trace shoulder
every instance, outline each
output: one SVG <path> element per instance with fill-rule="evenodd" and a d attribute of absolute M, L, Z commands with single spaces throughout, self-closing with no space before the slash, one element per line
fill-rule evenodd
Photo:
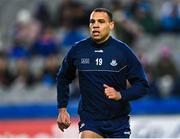
<path fill-rule="evenodd" d="M 70 55 L 71 54 L 74 53 L 72 54 L 76 53 L 79 49 L 83 49 L 81 48 L 85 46 L 88 44 L 90 38 L 86 38 L 82 40 L 74 43 L 74 45 L 72 45 L 71 49 L 69 51 Z"/>
<path fill-rule="evenodd" d="M 128 51 L 132 52 L 132 50 L 126 43 L 122 41 L 112 37 L 112 44 L 116 47 L 120 49 L 122 50 L 120 51 Z"/>
<path fill-rule="evenodd" d="M 75 43 L 73 47 L 81 47 L 88 44 L 89 40 L 90 40 L 89 36 L 88 38 L 86 38 L 82 40 Z"/>
<path fill-rule="evenodd" d="M 113 43 L 115 47 L 118 47 L 116 48 L 120 50 L 120 51 L 124 53 L 125 56 L 126 54 L 126 57 L 136 57 L 137 59 L 137 56 L 133 49 L 131 48 L 125 43 L 117 39 L 113 38 L 111 39 L 113 39 Z"/>

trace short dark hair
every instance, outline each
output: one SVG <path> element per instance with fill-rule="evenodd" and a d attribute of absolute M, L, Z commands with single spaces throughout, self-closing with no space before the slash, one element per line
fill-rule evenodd
<path fill-rule="evenodd" d="M 107 13 L 108 16 L 110 21 L 113 21 L 113 16 L 111 12 L 109 12 L 111 11 L 105 8 L 96 8 L 91 12 L 103 12 Z"/>

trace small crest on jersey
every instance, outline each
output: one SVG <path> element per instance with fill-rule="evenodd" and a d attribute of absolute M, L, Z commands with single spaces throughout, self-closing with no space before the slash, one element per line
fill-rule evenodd
<path fill-rule="evenodd" d="M 117 64 L 116 59 L 112 59 L 111 63 L 109 64 L 112 66 L 117 66 L 118 62 Z"/>
<path fill-rule="evenodd" d="M 89 64 L 90 63 L 90 59 L 88 58 L 81 58 L 81 64 Z"/>

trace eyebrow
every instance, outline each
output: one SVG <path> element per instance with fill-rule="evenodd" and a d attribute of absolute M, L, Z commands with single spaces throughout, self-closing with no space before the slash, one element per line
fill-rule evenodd
<path fill-rule="evenodd" d="M 98 22 L 105 22 L 105 19 L 97 19 Z M 91 23 L 97 21 L 94 19 L 90 19 L 89 23 L 90 22 Z"/>

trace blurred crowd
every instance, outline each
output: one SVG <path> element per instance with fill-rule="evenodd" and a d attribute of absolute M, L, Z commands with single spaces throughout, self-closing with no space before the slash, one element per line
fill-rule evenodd
<path fill-rule="evenodd" d="M 53 14 L 45 0 L 38 3 L 35 10 L 31 11 L 27 9 L 20 9 L 16 17 L 14 25 L 11 32 L 11 45 L 0 51 L 0 88 L 6 90 L 11 89 L 11 86 L 20 86 L 26 88 L 30 88 L 36 84 L 42 84 L 51 88 L 52 87 L 56 86 L 56 74 L 60 66 L 62 59 L 72 45 L 76 42 L 87 37 L 88 37 L 88 30 L 89 16 L 92 9 L 98 7 L 105 7 L 112 10 L 116 26 L 112 34 L 112 35 L 128 44 L 132 49 L 136 49 L 134 43 L 137 38 L 141 38 L 145 34 L 150 34 L 153 36 L 157 36 L 164 33 L 176 34 L 180 33 L 180 0 L 163 1 L 159 10 L 159 16 L 158 18 L 154 16 L 153 6 L 156 2 L 152 0 L 131 0 L 127 2 L 124 2 L 120 0 L 113 0 L 109 1 L 101 0 L 91 5 L 75 0 L 62 0 L 57 6 Z M 164 98 L 176 96 L 180 96 L 180 80 L 178 66 L 172 58 L 171 48 L 164 46 L 160 50 L 159 59 L 153 64 L 149 63 L 143 51 L 138 51 L 137 53 L 147 73 L 150 86 L 150 93 L 149 97 L 158 98 Z M 78 81 L 77 78 L 72 86 L 72 97 L 77 98 L 79 93 L 78 86 Z"/>

